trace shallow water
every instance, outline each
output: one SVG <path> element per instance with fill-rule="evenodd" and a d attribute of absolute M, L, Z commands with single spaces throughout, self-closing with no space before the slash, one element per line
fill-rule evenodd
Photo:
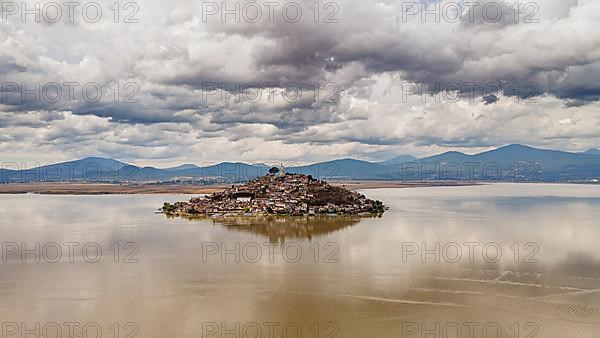
<path fill-rule="evenodd" d="M 53 338 L 59 330 L 67 338 L 70 325 L 76 336 L 95 337 L 99 328 L 103 337 L 254 337 L 258 331 L 261 337 L 426 337 L 497 337 L 599 337 L 600 329 L 600 186 L 524 184 L 496 184 L 479 186 L 364 190 L 368 197 L 382 200 L 391 209 L 380 218 L 363 219 L 335 217 L 309 218 L 222 219 L 186 220 L 153 213 L 165 201 L 187 200 L 190 196 L 157 195 L 75 196 L 0 195 L 0 234 L 3 243 L 0 273 L 0 314 L 4 336 L 17 336 L 29 329 Z"/>

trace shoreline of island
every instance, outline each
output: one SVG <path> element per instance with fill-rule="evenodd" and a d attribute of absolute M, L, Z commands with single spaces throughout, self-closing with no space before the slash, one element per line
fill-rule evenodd
<path fill-rule="evenodd" d="M 197 195 L 211 194 L 217 192 L 221 192 L 232 186 L 232 184 L 199 185 L 187 184 L 159 184 L 145 183 L 135 184 L 97 183 L 51 182 L 41 182 L 39 183 L 16 183 L 0 184 L 0 195 L 23 194 L 58 195 L 127 195 L 150 194 Z M 396 181 L 388 181 L 354 180 L 335 181 L 333 180 L 329 183 L 334 186 L 345 187 L 350 190 L 366 190 L 371 189 L 394 188 L 435 187 L 469 186 L 485 184 L 490 182 L 416 182 Z"/>
<path fill-rule="evenodd" d="M 168 216 L 183 216 L 238 214 L 247 215 L 280 215 L 299 216 L 325 214 L 370 216 L 383 214 L 388 208 L 379 200 L 373 200 L 358 192 L 347 189 L 344 185 L 340 186 L 334 186 L 323 180 L 305 174 L 287 173 L 276 167 L 269 169 L 269 174 L 251 180 L 243 184 L 233 185 L 223 191 L 204 196 L 192 198 L 188 201 L 181 201 L 173 203 L 165 202 L 160 211 Z"/>

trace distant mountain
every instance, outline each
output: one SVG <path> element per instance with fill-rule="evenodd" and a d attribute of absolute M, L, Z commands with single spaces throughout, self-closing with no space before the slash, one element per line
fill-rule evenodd
<path fill-rule="evenodd" d="M 0 178 L 0 182 L 17 182 L 54 181 L 58 182 L 63 181 L 120 181 L 125 179 L 138 171 L 138 167 L 112 159 L 97 157 L 88 157 L 83 159 L 53 164 L 30 168 L 23 168 L 20 170 L 12 170 L 3 174 Z"/>
<path fill-rule="evenodd" d="M 518 144 L 513 144 L 492 150 L 472 155 L 454 151 L 446 152 L 438 155 L 417 159 L 409 155 L 399 156 L 383 162 L 375 163 L 348 158 L 306 165 L 285 168 L 285 172 L 306 174 L 325 179 L 373 179 L 414 181 L 429 180 L 524 181 L 562 182 L 567 181 L 600 181 L 600 151 L 594 150 L 578 153 L 540 149 Z M 263 163 L 249 164 L 238 162 L 224 162 L 209 166 L 200 167 L 193 164 L 186 164 L 170 168 L 162 169 L 151 167 L 140 167 L 112 159 L 97 157 L 89 157 L 83 159 L 20 170 L 8 167 L 0 168 L 0 183 L 77 181 L 94 182 L 196 182 L 201 184 L 220 182 L 243 182 L 266 174 L 270 167 Z"/>
<path fill-rule="evenodd" d="M 591 149 L 589 150 L 586 151 L 582 153 L 584 154 L 591 155 L 600 155 L 600 149 Z"/>
<path fill-rule="evenodd" d="M 183 164 L 175 167 L 166 168 L 163 170 L 170 170 L 172 171 L 177 170 L 190 169 L 194 169 L 201 168 L 194 164 Z"/>
<path fill-rule="evenodd" d="M 418 168 L 416 176 L 420 179 L 441 179 L 509 181 L 567 181 L 590 180 L 600 178 L 600 156 L 552 150 L 539 149 L 517 144 L 513 144 L 492 150 L 472 155 L 465 154 L 460 152 L 448 152 L 418 160 L 413 163 L 413 171 Z M 396 171 L 391 176 L 397 176 L 401 174 Z M 405 169 L 404 174 L 408 173 L 409 169 Z"/>
<path fill-rule="evenodd" d="M 256 163 L 252 164 L 253 166 L 261 168 L 265 168 L 269 169 L 272 167 L 270 166 L 269 166 L 264 163 Z"/>
<path fill-rule="evenodd" d="M 238 162 L 223 162 L 218 164 L 201 168 L 201 176 L 214 176 L 225 177 L 232 180 L 241 181 L 265 175 L 268 171 L 269 167 L 259 167 L 244 163 Z"/>
<path fill-rule="evenodd" d="M 22 170 L 14 170 L 0 169 L 0 182 L 11 183 L 80 181 L 81 182 L 123 182 L 136 181 L 151 182 L 177 180 L 206 180 L 210 182 L 220 181 L 227 182 L 240 182 L 266 174 L 269 168 L 257 167 L 243 163 L 236 163 L 226 162 L 204 167 L 199 167 L 195 165 L 184 165 L 172 168 L 162 169 L 151 167 L 141 167 L 111 159 L 96 157 L 89 157 L 83 159 L 53 164 Z"/>
<path fill-rule="evenodd" d="M 379 164 L 386 165 L 394 165 L 407 162 L 411 162 L 417 160 L 417 158 L 411 155 L 401 155 L 385 161 L 379 162 L 378 161 Z"/>
<path fill-rule="evenodd" d="M 380 164 L 364 161 L 352 159 L 341 159 L 339 160 L 327 161 L 305 166 L 286 168 L 286 172 L 303 174 L 330 179 L 385 179 L 386 166 Z"/>

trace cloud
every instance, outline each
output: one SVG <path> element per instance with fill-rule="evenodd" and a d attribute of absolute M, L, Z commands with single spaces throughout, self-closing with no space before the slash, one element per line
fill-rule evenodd
<path fill-rule="evenodd" d="M 289 18 L 285 1 L 268 13 L 266 2 L 256 2 L 263 12 L 258 20 L 249 19 L 248 12 L 223 17 L 221 11 L 208 15 L 206 4 L 186 1 L 161 2 L 152 0 L 139 4 L 139 11 L 125 10 L 115 24 L 112 10 L 105 8 L 99 23 L 86 22 L 79 8 L 72 23 L 64 17 L 54 24 L 37 24 L 12 15 L 0 27 L 0 111 L 3 115 L 0 126 L 6 132 L 1 148 L 7 155 L 22 151 L 32 154 L 43 149 L 62 157 L 97 154 L 167 161 L 206 144 L 216 144 L 228 152 L 199 151 L 188 159 L 219 158 L 258 160 L 278 157 L 311 159 L 358 155 L 368 158 L 393 153 L 431 153 L 443 148 L 480 148 L 514 142 L 570 147 L 597 147 L 599 142 L 595 133 L 600 95 L 600 35 L 592 33 L 600 29 L 600 5 L 594 0 L 546 0 L 532 3 L 520 0 L 518 14 L 512 2 L 483 0 L 474 8 L 463 7 L 454 21 L 450 0 L 422 2 L 433 15 L 407 14 L 404 1 L 336 1 L 331 7 L 319 2 L 318 13 L 310 0 L 297 2 L 303 12 L 297 23 Z M 552 120 L 577 115 L 568 126 Z M 67 83 L 77 83 L 72 98 Z M 139 22 L 123 23 L 128 14 Z M 234 9 L 236 1 L 228 0 L 225 5 Z M 93 94 L 99 90 L 103 93 L 97 101 Z M 539 130 L 541 117 L 546 131 Z M 32 140 L 19 144 L 25 135 Z"/>

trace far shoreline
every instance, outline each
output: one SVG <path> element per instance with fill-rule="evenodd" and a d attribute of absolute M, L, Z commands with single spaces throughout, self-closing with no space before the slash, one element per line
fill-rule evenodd
<path fill-rule="evenodd" d="M 233 184 L 200 185 L 182 184 L 127 184 L 105 183 L 84 183 L 62 182 L 39 182 L 37 183 L 14 183 L 0 184 L 0 194 L 29 194 L 52 195 L 127 195 L 150 194 L 171 194 L 184 195 L 211 194 L 217 192 L 221 192 Z M 342 181 L 330 180 L 329 183 L 334 186 L 342 186 L 350 190 L 366 190 L 371 189 L 394 188 L 436 187 L 471 186 L 485 184 L 487 182 L 462 182 L 448 181 L 426 182 L 386 181 L 352 180 Z"/>
<path fill-rule="evenodd" d="M 189 184 L 172 184 L 130 183 L 126 184 L 108 183 L 42 182 L 35 183 L 8 183 L 0 184 L 0 195 L 36 194 L 41 195 L 204 195 L 223 191 L 234 184 L 197 185 Z M 592 185 L 600 186 L 600 184 L 581 182 L 514 182 L 502 181 L 498 182 L 482 181 L 415 181 L 385 180 L 330 180 L 329 183 L 334 186 L 339 186 L 354 191 L 359 190 L 382 189 L 395 188 L 399 189 L 408 188 L 435 187 L 453 187 L 474 186 L 503 183 L 547 184 Z"/>

